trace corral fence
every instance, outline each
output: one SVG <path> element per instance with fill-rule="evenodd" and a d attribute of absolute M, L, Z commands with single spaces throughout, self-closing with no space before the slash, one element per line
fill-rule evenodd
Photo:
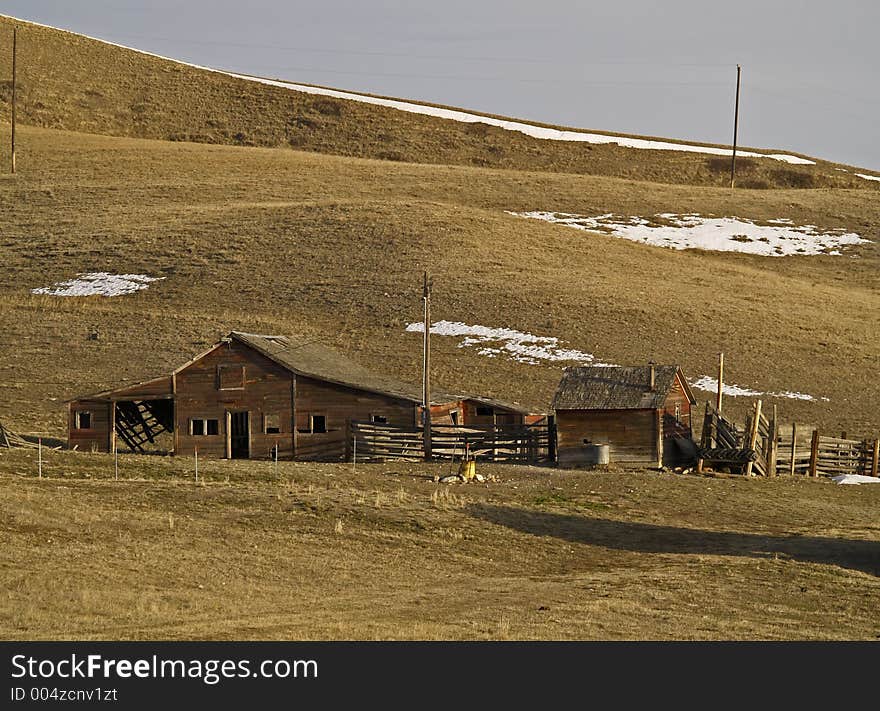
<path fill-rule="evenodd" d="M 542 422 L 526 425 L 501 424 L 493 425 L 431 425 L 431 457 L 438 460 L 453 460 L 463 458 L 467 450 L 471 458 L 485 461 L 532 464 L 553 462 L 555 458 L 555 432 L 552 418 L 545 418 Z M 425 456 L 423 432 L 422 428 L 397 426 L 367 422 L 351 421 L 350 456 L 357 461 L 423 460 Z"/>
<path fill-rule="evenodd" d="M 762 412 L 760 400 L 742 428 L 719 414 L 712 405 L 707 403 L 698 455 L 698 471 L 705 465 L 737 468 L 747 475 L 754 473 L 765 476 L 787 475 L 826 476 L 830 477 L 853 474 L 877 477 L 880 473 L 880 439 L 853 439 L 821 435 L 817 428 L 803 424 L 781 425 L 778 420 L 775 406 L 769 420 Z"/>

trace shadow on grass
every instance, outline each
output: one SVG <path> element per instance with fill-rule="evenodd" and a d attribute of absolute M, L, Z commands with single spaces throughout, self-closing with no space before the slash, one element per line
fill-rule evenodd
<path fill-rule="evenodd" d="M 798 561 L 833 565 L 861 571 L 876 576 L 880 575 L 880 542 L 794 535 L 784 536 L 712 531 L 596 518 L 568 514 L 544 512 L 495 505 L 475 504 L 467 507 L 467 512 L 476 518 L 536 536 L 548 536 L 572 542 L 634 552 L 723 555 L 766 558 L 775 554 Z"/>

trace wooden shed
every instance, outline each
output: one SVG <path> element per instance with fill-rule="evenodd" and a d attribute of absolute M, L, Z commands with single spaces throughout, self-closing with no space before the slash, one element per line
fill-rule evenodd
<path fill-rule="evenodd" d="M 611 463 L 669 466 L 693 459 L 695 451 L 692 439 L 691 410 L 696 401 L 680 367 L 673 365 L 649 365 L 628 367 L 604 367 L 592 366 L 572 367 L 565 370 L 551 405 L 556 413 L 558 465 L 574 467 L 596 463 L 595 454 L 597 445 L 608 445 Z"/>
<path fill-rule="evenodd" d="M 439 398 L 446 402 L 431 406 L 431 423 L 439 425 L 524 425 L 533 424 L 545 418 L 543 414 L 533 414 L 526 408 L 517 403 L 512 403 L 486 397 L 469 395 L 446 395 Z"/>
<path fill-rule="evenodd" d="M 106 453 L 124 445 L 137 452 L 152 448 L 189 456 L 198 450 L 200 456 L 223 458 L 273 458 L 311 460 L 338 460 L 347 457 L 349 421 L 355 420 L 402 426 L 419 425 L 422 389 L 369 371 L 338 352 L 315 342 L 287 337 L 233 332 L 207 350 L 164 377 L 77 399 L 69 403 L 69 446 Z M 431 404 L 448 405 L 442 394 L 436 395 Z"/>

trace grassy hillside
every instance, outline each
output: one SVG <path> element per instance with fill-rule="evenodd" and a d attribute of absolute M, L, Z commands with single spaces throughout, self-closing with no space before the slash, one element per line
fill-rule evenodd
<path fill-rule="evenodd" d="M 854 247 L 843 256 L 773 258 L 694 251 L 678 252 L 509 216 L 503 210 L 539 209 L 649 215 L 661 210 L 740 215 L 854 229 L 877 241 L 880 218 L 873 191 L 735 191 L 654 184 L 595 177 L 362 160 L 276 149 L 250 149 L 112 138 L 24 128 L 19 175 L 0 178 L 0 246 L 4 255 L 0 285 L 4 412 L 25 428 L 63 433 L 63 399 L 169 370 L 230 329 L 313 335 L 368 364 L 419 381 L 420 337 L 403 329 L 421 316 L 419 279 L 425 267 L 435 276 L 434 317 L 558 337 L 566 344 L 613 363 L 680 362 L 689 376 L 713 373 L 717 350 L 726 351 L 730 382 L 774 392 L 792 390 L 829 398 L 828 402 L 777 401 L 784 417 L 866 436 L 878 430 L 875 378 L 880 346 L 876 334 L 880 306 L 877 242 Z M 436 337 L 434 361 L 436 386 L 469 390 L 547 408 L 563 364 L 528 365 L 503 358 L 487 359 L 453 338 Z M 28 290 L 99 270 L 166 277 L 129 297 L 71 299 L 31 295 Z M 730 397 L 731 410 L 740 415 L 752 400 Z M 85 340 L 90 328 L 99 328 L 100 341 Z"/>
<path fill-rule="evenodd" d="M 714 479 L 633 472 L 592 473 L 482 466 L 480 470 L 501 480 L 484 485 L 437 487 L 428 477 L 449 467 L 317 465 L 281 462 L 277 475 L 269 462 L 202 462 L 200 485 L 194 485 L 189 461 L 122 456 L 120 481 L 114 481 L 110 456 L 52 452 L 42 482 L 35 478 L 35 452 L 0 452 L 0 565 L 4 572 L 0 609 L 0 639 L 873 639 L 880 635 L 876 606 L 880 555 L 876 514 L 880 486 L 840 487 L 825 481 Z"/>
<path fill-rule="evenodd" d="M 234 145 L 288 147 L 338 155 L 405 161 L 614 176 L 671 183 L 723 185 L 728 181 L 729 160 L 703 155 L 540 140 L 483 124 L 463 124 L 355 102 L 303 94 L 204 71 L 61 31 L 19 22 L 19 120 L 29 125 L 102 134 Z M 866 182 L 823 161 L 816 166 L 793 166 L 767 159 L 746 159 L 739 162 L 739 185 L 745 188 L 796 187 L 864 187 Z M 9 120 L 10 52 L 1 52 L 0 63 L 0 120 Z M 0 45 L 10 38 L 13 20 L 0 15 Z"/>

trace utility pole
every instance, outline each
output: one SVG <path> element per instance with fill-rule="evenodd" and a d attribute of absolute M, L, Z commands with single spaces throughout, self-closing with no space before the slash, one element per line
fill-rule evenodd
<path fill-rule="evenodd" d="M 430 369 L 430 305 L 431 287 L 427 271 L 425 271 L 423 285 L 424 317 L 423 357 L 423 442 L 425 459 L 429 461 L 432 457 L 432 448 L 430 402 L 431 402 L 429 373 Z"/>
<path fill-rule="evenodd" d="M 14 175 L 16 171 L 15 148 L 16 116 L 16 85 L 17 81 L 16 70 L 17 44 L 17 27 L 13 27 L 12 62 L 12 78 L 11 101 L 11 171 Z"/>
<path fill-rule="evenodd" d="M 740 93 L 741 71 L 741 65 L 737 64 L 737 82 L 736 89 L 735 112 L 733 146 L 732 154 L 730 187 L 734 189 L 735 181 L 735 172 L 736 156 L 738 133 L 738 123 L 739 105 Z"/>

